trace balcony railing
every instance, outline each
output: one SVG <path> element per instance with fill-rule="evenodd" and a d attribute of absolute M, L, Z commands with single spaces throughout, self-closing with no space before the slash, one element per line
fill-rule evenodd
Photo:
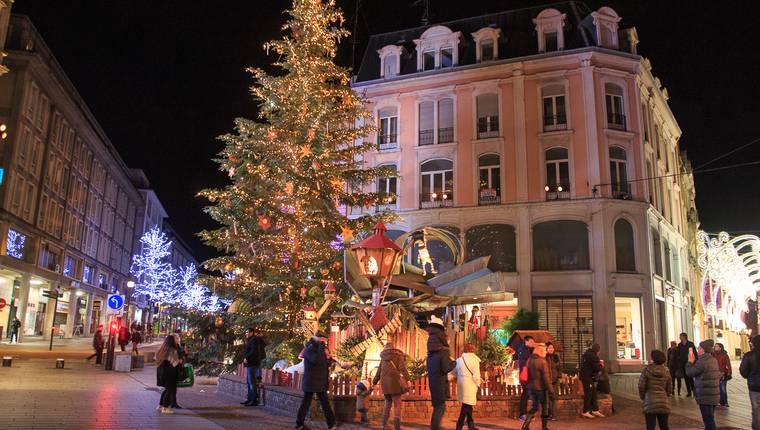
<path fill-rule="evenodd" d="M 438 128 L 438 143 L 442 144 L 443 143 L 449 143 L 454 142 L 454 127 L 449 127 L 445 128 Z"/>
<path fill-rule="evenodd" d="M 619 199 L 628 200 L 632 198 L 631 188 L 629 183 L 625 182 L 619 183 L 612 183 L 611 185 L 613 198 Z"/>
<path fill-rule="evenodd" d="M 499 190 L 494 189 L 481 189 L 479 192 L 479 205 L 491 205 L 500 203 L 500 199 Z"/>
<path fill-rule="evenodd" d="M 548 185 L 545 187 L 546 197 L 546 201 L 555 200 L 568 200 L 572 197 L 569 190 L 569 186 L 565 185 L 555 186 L 557 185 Z"/>
<path fill-rule="evenodd" d="M 378 137 L 378 145 L 380 150 L 396 149 L 398 146 L 397 134 L 393 133 L 394 134 L 378 134 L 377 139 Z"/>
<path fill-rule="evenodd" d="M 544 116 L 543 127 L 544 131 L 552 131 L 563 130 L 567 129 L 567 122 L 566 115 L 555 115 L 551 116 Z"/>
<path fill-rule="evenodd" d="M 379 204 L 375 207 L 376 212 L 382 212 L 387 210 L 396 211 L 397 209 L 397 204 L 395 200 L 391 202 Z"/>
<path fill-rule="evenodd" d="M 420 194 L 420 209 L 434 208 L 453 207 L 453 192 L 449 191 L 446 191 L 438 193 Z"/>
<path fill-rule="evenodd" d="M 499 118 L 496 114 L 496 116 L 490 116 L 482 117 L 478 118 L 478 139 L 490 138 L 499 136 Z"/>
<path fill-rule="evenodd" d="M 621 114 L 613 113 L 608 113 L 607 118 L 608 128 L 613 129 L 626 131 L 626 120 L 625 115 Z"/>
<path fill-rule="evenodd" d="M 419 133 L 419 145 L 430 145 L 434 144 L 434 130 L 430 129 L 432 130 L 420 130 Z"/>

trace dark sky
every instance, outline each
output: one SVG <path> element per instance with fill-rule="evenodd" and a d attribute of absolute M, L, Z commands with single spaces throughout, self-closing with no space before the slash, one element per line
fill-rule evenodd
<path fill-rule="evenodd" d="M 214 254 L 212 249 L 201 246 L 194 233 L 214 225 L 201 211 L 206 202 L 193 196 L 202 188 L 226 184 L 226 175 L 210 160 L 222 147 L 216 136 L 231 131 L 234 117 L 255 115 L 255 104 L 248 91 L 252 81 L 245 67 L 266 65 L 273 59 L 263 54 L 262 43 L 278 35 L 288 0 L 238 0 L 208 1 L 16 0 L 13 12 L 28 14 L 129 166 L 143 168 L 168 212 L 172 223 L 203 259 Z M 636 25 L 640 39 L 639 53 L 651 59 L 655 73 L 671 93 L 670 105 L 683 131 L 681 142 L 695 167 L 760 136 L 760 98 L 757 19 L 751 2 L 733 1 L 728 8 L 722 2 L 640 1 L 585 2 L 592 10 L 604 5 L 613 7 L 623 18 L 623 26 Z M 696 175 L 699 213 L 705 230 L 760 231 L 760 165 Z M 360 42 L 370 34 L 418 26 L 422 10 L 410 6 L 415 0 L 363 0 L 358 25 Z M 456 1 L 430 0 L 432 23 L 549 2 L 508 0 L 484 0 Z M 710 167 L 760 160 L 760 142 L 718 162 Z M 337 0 L 352 23 L 356 0 Z M 343 42 L 340 63 L 350 65 L 349 42 Z"/>

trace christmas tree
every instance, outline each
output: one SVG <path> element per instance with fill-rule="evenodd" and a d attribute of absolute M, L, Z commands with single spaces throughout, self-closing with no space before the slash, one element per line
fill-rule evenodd
<path fill-rule="evenodd" d="M 378 149 L 376 144 L 362 139 L 372 132 L 371 117 L 365 108 L 365 101 L 350 89 L 348 71 L 334 63 L 338 44 L 349 33 L 341 27 L 344 18 L 332 0 L 295 0 L 284 28 L 286 36 L 263 45 L 267 52 L 277 55 L 274 65 L 282 71 L 274 76 L 259 69 L 251 69 L 256 81 L 251 91 L 259 103 L 259 120 L 236 119 L 235 133 L 221 136 L 226 146 L 216 161 L 232 180 L 224 189 L 205 190 L 201 194 L 214 204 L 205 211 L 223 227 L 200 233 L 204 241 L 226 255 L 204 262 L 206 269 L 226 274 L 206 281 L 207 285 L 214 282 L 215 290 L 235 300 L 236 324 L 258 326 L 272 342 L 294 338 L 300 325 L 301 309 L 319 299 L 325 281 L 342 281 L 342 250 L 355 232 L 369 229 L 380 215 L 347 218 L 345 207 L 372 207 L 393 196 L 382 193 L 363 192 L 376 178 L 395 175 L 390 170 L 362 165 L 362 153 Z"/>

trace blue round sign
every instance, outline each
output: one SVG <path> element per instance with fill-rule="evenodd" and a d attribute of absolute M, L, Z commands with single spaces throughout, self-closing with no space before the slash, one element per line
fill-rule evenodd
<path fill-rule="evenodd" d="M 122 296 L 118 295 L 110 295 L 107 301 L 107 305 L 110 309 L 117 310 L 121 309 L 123 307 L 124 303 L 124 299 Z"/>

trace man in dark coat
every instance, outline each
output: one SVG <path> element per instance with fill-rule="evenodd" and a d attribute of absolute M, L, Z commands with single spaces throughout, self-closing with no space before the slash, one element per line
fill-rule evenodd
<path fill-rule="evenodd" d="M 16 317 L 15 316 L 11 324 L 11 334 L 10 341 L 11 339 L 11 344 L 16 344 L 18 341 L 18 335 L 21 324 L 20 320 Z"/>
<path fill-rule="evenodd" d="M 691 378 L 694 378 L 695 392 L 695 397 L 700 409 L 704 425 L 706 430 L 716 430 L 716 424 L 714 418 L 714 412 L 715 406 L 719 404 L 720 398 L 720 381 L 723 375 L 713 354 L 714 340 L 708 339 L 699 343 L 698 359 L 692 353 L 687 357 L 686 370 L 686 375 Z"/>
<path fill-rule="evenodd" d="M 602 366 L 598 355 L 601 349 L 599 344 L 594 343 L 592 347 L 585 351 L 582 357 L 580 372 L 580 380 L 583 385 L 584 395 L 584 409 L 582 415 L 585 418 L 605 417 L 598 409 L 596 386 L 596 381 L 601 370 Z"/>
<path fill-rule="evenodd" d="M 516 355 L 516 360 L 518 364 L 518 376 L 522 373 L 523 368 L 527 365 L 528 360 L 532 356 L 534 348 L 534 338 L 529 335 L 523 338 L 523 343 L 518 348 Z M 519 405 L 520 420 L 525 420 L 527 412 L 527 404 L 529 396 L 527 385 L 522 385 L 522 390 Z"/>
<path fill-rule="evenodd" d="M 327 338 L 323 333 L 317 332 L 309 341 L 303 351 L 304 366 L 304 370 L 302 382 L 302 389 L 304 393 L 303 399 L 297 414 L 296 426 L 297 430 L 308 430 L 308 427 L 304 425 L 305 418 L 310 408 L 313 397 L 316 394 L 322 408 L 326 421 L 328 429 L 332 430 L 337 428 L 336 420 L 327 395 L 329 371 L 329 365 L 331 358 L 326 346 Z"/>
<path fill-rule="evenodd" d="M 260 369 L 261 361 L 266 357 L 265 349 L 266 343 L 262 338 L 258 329 L 254 328 L 249 328 L 245 331 L 246 341 L 243 363 L 246 368 L 247 396 L 247 401 L 240 403 L 246 406 L 258 406 L 259 402 L 259 382 L 261 378 Z"/>
<path fill-rule="evenodd" d="M 751 344 L 752 350 L 745 354 L 741 361 L 739 370 L 741 375 L 747 380 L 749 394 L 752 413 L 752 430 L 760 430 L 760 335 L 754 335 L 751 340 Z"/>
<path fill-rule="evenodd" d="M 442 418 L 445 413 L 445 403 L 450 394 L 449 390 L 448 375 L 456 366 L 456 362 L 450 358 L 449 347 L 443 323 L 437 316 L 431 316 L 430 323 L 427 328 L 428 335 L 428 341 L 427 346 L 428 352 L 426 365 L 428 373 L 429 387 L 433 408 L 433 412 L 431 418 L 431 430 L 440 430 Z"/>
<path fill-rule="evenodd" d="M 686 333 L 680 333 L 680 342 L 677 348 L 677 361 L 680 371 L 684 376 L 687 392 L 687 397 L 691 397 L 692 393 L 694 390 L 694 380 L 686 374 L 685 370 L 689 355 L 690 350 L 696 358 L 697 354 L 697 351 L 694 343 L 689 340 Z"/>
<path fill-rule="evenodd" d="M 87 361 L 91 360 L 94 356 L 96 359 L 96 364 L 101 364 L 104 346 L 103 329 L 103 325 L 99 325 L 93 338 L 92 346 L 96 352 L 87 358 Z"/>
<path fill-rule="evenodd" d="M 529 379 L 527 385 L 531 402 L 531 409 L 522 425 L 522 430 L 529 430 L 531 422 L 538 410 L 539 404 L 541 405 L 541 416 L 542 430 L 548 430 L 548 421 L 549 411 L 547 405 L 547 395 L 554 400 L 556 396 L 551 379 L 551 371 L 548 363 L 546 359 L 546 348 L 543 343 L 534 344 L 534 352 L 527 362 Z"/>

